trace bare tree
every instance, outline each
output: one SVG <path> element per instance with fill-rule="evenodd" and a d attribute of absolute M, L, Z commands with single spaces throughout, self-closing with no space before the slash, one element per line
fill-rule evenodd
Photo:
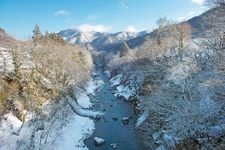
<path fill-rule="evenodd" d="M 166 32 L 165 31 L 166 27 L 167 27 L 172 24 L 172 23 L 173 22 L 165 17 L 161 17 L 163 18 L 159 18 L 156 22 L 158 26 L 158 29 L 156 31 L 156 40 L 159 47 L 162 52 L 165 48 L 165 45 L 163 40 L 165 39 L 163 39 L 166 35 L 165 36 Z"/>
<path fill-rule="evenodd" d="M 189 24 L 185 23 L 177 23 L 179 24 L 174 24 L 172 27 L 173 32 L 172 30 L 173 37 L 174 37 L 177 44 L 178 49 L 178 53 L 181 60 L 182 62 L 183 52 L 184 48 L 186 47 L 185 43 L 189 38 L 190 40 L 191 34 L 191 26 Z"/>

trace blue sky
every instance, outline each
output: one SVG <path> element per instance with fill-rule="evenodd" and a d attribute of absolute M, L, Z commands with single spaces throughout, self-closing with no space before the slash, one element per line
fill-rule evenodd
<path fill-rule="evenodd" d="M 13 36 L 19 39 L 25 39 L 31 36 L 34 25 L 38 23 L 44 33 L 45 29 L 51 32 L 58 32 L 61 30 L 71 28 L 78 28 L 84 31 L 88 31 L 92 30 L 108 32 L 115 32 L 123 30 L 133 31 L 147 29 L 152 29 L 155 27 L 155 23 L 158 18 L 164 16 L 176 20 L 182 20 L 202 13 L 205 8 L 202 4 L 203 0 L 0 0 L 0 27 L 4 29 Z"/>

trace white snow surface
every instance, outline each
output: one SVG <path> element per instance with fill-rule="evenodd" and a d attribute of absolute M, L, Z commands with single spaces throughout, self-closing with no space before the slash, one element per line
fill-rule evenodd
<path fill-rule="evenodd" d="M 59 136 L 55 142 L 57 144 L 55 145 L 54 149 L 61 150 L 67 150 L 71 149 L 76 150 L 86 150 L 88 149 L 84 144 L 83 140 L 89 136 L 90 135 L 91 135 L 94 130 L 94 122 L 88 118 L 86 117 L 82 117 L 78 115 L 74 115 L 71 119 L 69 124 L 60 131 L 62 134 L 63 135 Z M 50 148 L 53 148 L 53 147 L 50 146 Z"/>
<path fill-rule="evenodd" d="M 92 104 L 88 95 L 91 94 L 91 95 L 95 95 L 95 90 L 100 87 L 100 86 L 102 83 L 102 81 L 101 80 L 97 80 L 93 81 L 91 78 L 88 82 L 86 87 L 85 90 L 79 89 L 79 91 L 76 95 L 75 93 L 77 100 L 78 104 L 83 108 L 89 108 L 93 105 Z"/>
<path fill-rule="evenodd" d="M 7 113 L 9 114 L 5 114 L 3 118 L 5 119 L 1 119 L 0 124 L 0 149 L 3 150 L 14 150 L 18 148 L 20 144 L 23 140 L 29 140 L 29 138 L 31 134 L 31 128 L 28 128 L 27 124 L 26 123 L 23 129 L 22 127 L 22 129 L 18 135 L 17 135 L 13 133 L 18 133 L 19 128 L 21 127 L 22 123 L 18 118 L 11 113 Z"/>
<path fill-rule="evenodd" d="M 82 107 L 85 108 L 90 108 L 92 106 L 92 102 L 91 104 L 90 99 L 86 93 L 82 92 L 80 93 L 79 94 L 79 95 L 77 99 L 78 104 Z"/>

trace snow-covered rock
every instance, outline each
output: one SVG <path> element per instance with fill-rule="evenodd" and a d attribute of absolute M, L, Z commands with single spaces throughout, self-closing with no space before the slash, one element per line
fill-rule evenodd
<path fill-rule="evenodd" d="M 148 112 L 147 110 L 143 112 L 139 118 L 138 118 L 135 126 L 137 127 L 141 126 L 144 122 L 149 116 L 149 110 Z"/>
<path fill-rule="evenodd" d="M 117 145 L 116 143 L 113 143 L 109 145 L 112 146 L 113 150 L 114 149 L 118 146 Z"/>
<path fill-rule="evenodd" d="M 120 84 L 121 82 L 121 80 L 123 76 L 124 75 L 120 74 L 118 75 L 117 75 L 110 79 L 111 85 L 111 86 L 115 86 Z"/>
<path fill-rule="evenodd" d="M 103 138 L 95 137 L 94 140 L 96 146 L 100 146 L 104 144 L 106 142 Z"/>
<path fill-rule="evenodd" d="M 129 117 L 126 117 L 122 118 L 121 122 L 125 125 L 129 123 Z"/>
<path fill-rule="evenodd" d="M 114 95 L 118 97 L 122 97 L 126 99 L 127 100 L 128 100 L 132 97 L 136 95 L 136 89 L 137 88 L 133 87 L 127 85 L 127 86 L 120 84 L 122 85 L 118 86 L 116 91 Z"/>

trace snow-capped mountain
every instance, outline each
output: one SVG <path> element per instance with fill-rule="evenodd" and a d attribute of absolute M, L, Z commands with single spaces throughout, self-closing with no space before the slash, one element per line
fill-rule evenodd
<path fill-rule="evenodd" d="M 131 39 L 137 37 L 137 34 L 139 33 L 133 32 L 118 32 L 118 33 L 103 35 L 105 36 L 99 36 L 101 37 L 97 38 L 91 42 L 91 44 L 94 48 L 99 49 L 105 48 L 107 45 L 111 45 L 118 44 Z"/>
<path fill-rule="evenodd" d="M 138 32 L 137 37 L 143 36 L 148 34 L 152 32 L 152 30 L 148 29 L 149 30 L 145 30 Z"/>
<path fill-rule="evenodd" d="M 114 47 L 115 49 L 115 45 L 118 45 L 124 42 L 135 38 L 141 36 L 148 34 L 149 32 L 148 30 L 139 32 L 129 32 L 125 31 L 114 33 L 105 33 L 90 31 L 92 32 L 84 32 L 77 29 L 69 29 L 59 32 L 59 34 L 60 36 L 64 38 L 63 39 L 69 43 L 74 44 L 79 44 L 83 45 L 83 44 L 87 45 L 87 44 L 93 48 L 99 50 L 108 50 L 109 46 L 110 48 Z"/>
<path fill-rule="evenodd" d="M 59 34 L 64 40 L 70 43 L 75 44 L 82 44 L 89 43 L 95 39 L 101 36 L 105 35 L 105 33 L 95 32 L 94 31 L 90 32 L 83 32 L 79 30 L 75 29 L 69 29 L 61 31 L 60 30 Z"/>

